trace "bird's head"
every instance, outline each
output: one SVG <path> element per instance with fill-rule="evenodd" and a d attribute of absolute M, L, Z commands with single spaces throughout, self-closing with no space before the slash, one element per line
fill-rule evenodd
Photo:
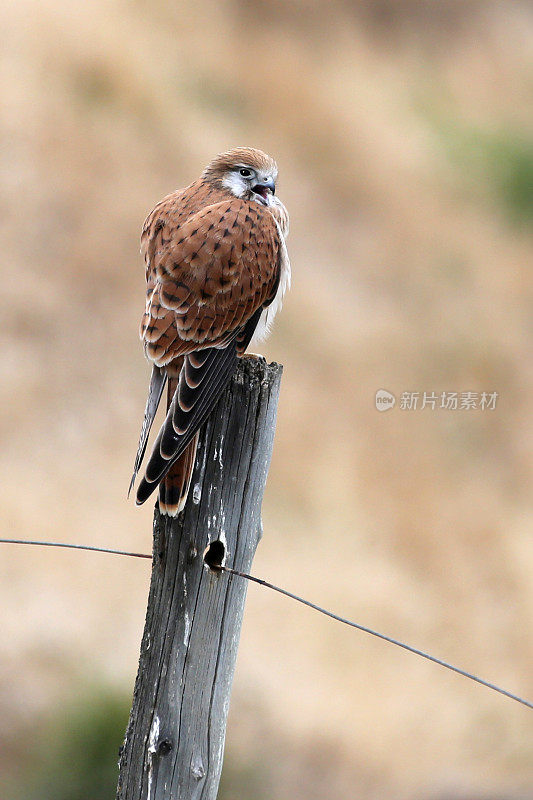
<path fill-rule="evenodd" d="M 266 206 L 272 205 L 278 171 L 275 161 L 269 156 L 260 150 L 246 147 L 239 147 L 216 156 L 204 171 L 204 178 L 219 187 L 230 191 L 234 196 L 245 199 L 254 200 Z"/>

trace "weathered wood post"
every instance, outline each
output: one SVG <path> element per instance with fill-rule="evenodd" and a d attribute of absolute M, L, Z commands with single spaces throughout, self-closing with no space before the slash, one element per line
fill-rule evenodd
<path fill-rule="evenodd" d="M 155 513 L 152 576 L 132 709 L 119 764 L 118 800 L 215 800 L 221 772 L 229 699 L 245 602 L 246 580 L 211 570 L 204 564 L 204 551 L 214 540 L 225 564 L 248 572 L 261 534 L 261 505 L 272 449 L 282 366 L 254 358 L 243 358 L 229 386 L 201 433 L 189 499 L 181 517 L 172 521 Z"/>

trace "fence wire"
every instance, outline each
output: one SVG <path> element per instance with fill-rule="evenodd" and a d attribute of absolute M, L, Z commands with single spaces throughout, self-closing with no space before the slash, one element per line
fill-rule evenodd
<path fill-rule="evenodd" d="M 263 579 L 241 572 L 229 567 L 216 564 L 205 563 L 208 568 L 226 573 L 250 581 L 281 594 L 314 610 L 334 620 L 380 639 L 401 648 L 477 683 L 533 710 L 533 703 L 495 684 L 485 680 L 478 676 L 399 640 L 362 625 L 332 612 L 283 588 L 277 586 Z M 2 538 L 0 543 L 64 548 L 118 555 L 147 559 L 152 559 L 152 555 L 108 548 L 70 543 Z"/>

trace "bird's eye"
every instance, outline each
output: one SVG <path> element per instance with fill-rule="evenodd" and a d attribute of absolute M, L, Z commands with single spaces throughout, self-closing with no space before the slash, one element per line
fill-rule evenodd
<path fill-rule="evenodd" d="M 245 168 L 241 168 L 239 171 L 241 176 L 246 177 L 250 177 L 251 175 L 252 174 L 250 169 Z"/>

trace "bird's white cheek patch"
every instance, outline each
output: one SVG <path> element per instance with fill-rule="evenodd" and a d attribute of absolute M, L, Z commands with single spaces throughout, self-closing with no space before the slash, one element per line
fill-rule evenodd
<path fill-rule="evenodd" d="M 222 181 L 223 186 L 229 190 L 233 195 L 240 198 L 245 194 L 247 187 L 245 183 L 239 175 L 235 173 L 228 173 Z"/>

